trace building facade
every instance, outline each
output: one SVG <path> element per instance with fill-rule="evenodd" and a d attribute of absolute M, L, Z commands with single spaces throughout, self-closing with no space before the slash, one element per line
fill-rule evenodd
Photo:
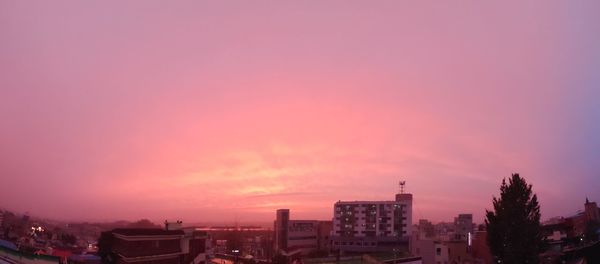
<path fill-rule="evenodd" d="M 596 203 L 597 202 L 590 202 L 586 197 L 586 202 L 584 205 L 586 219 L 587 221 L 591 221 L 600 222 L 600 211 Z"/>
<path fill-rule="evenodd" d="M 288 254 L 291 253 L 306 255 L 316 251 L 329 251 L 330 239 L 330 235 L 332 227 L 332 221 L 308 220 L 290 220 L 290 213 L 289 209 L 278 209 L 275 224 L 275 240 L 276 242 L 275 247 L 276 251 Z"/>
<path fill-rule="evenodd" d="M 278 209 L 276 212 L 276 218 L 274 226 L 275 234 L 275 251 L 278 252 L 282 250 L 287 250 L 288 244 L 287 246 L 288 236 L 288 230 L 290 217 L 290 213 L 289 209 Z"/>
<path fill-rule="evenodd" d="M 104 232 L 101 238 L 101 250 L 104 254 L 103 263 L 109 263 L 168 264 L 183 263 L 190 264 L 204 264 L 206 261 L 206 255 L 207 237 L 206 232 L 193 230 L 193 228 L 187 229 L 168 230 L 160 229 L 132 229 L 115 229 L 111 231 Z"/>
<path fill-rule="evenodd" d="M 288 233 L 288 239 L 287 243 L 289 251 L 300 250 L 304 254 L 306 254 L 313 250 L 317 250 L 318 244 L 318 221 L 314 220 L 290 220 L 289 224 Z"/>
<path fill-rule="evenodd" d="M 455 235 L 454 240 L 468 241 L 473 231 L 473 218 L 472 214 L 460 214 L 454 219 L 455 231 Z"/>
<path fill-rule="evenodd" d="M 420 219 L 418 224 L 417 227 L 417 233 L 420 239 L 424 239 L 428 238 L 430 239 L 434 238 L 436 234 L 435 232 L 434 225 L 429 221 L 425 219 Z"/>
<path fill-rule="evenodd" d="M 338 201 L 334 205 L 333 231 L 331 236 L 333 249 L 345 252 L 408 251 L 408 242 L 411 234 L 412 222 L 412 194 L 402 193 L 396 195 L 396 199 L 392 201 Z"/>

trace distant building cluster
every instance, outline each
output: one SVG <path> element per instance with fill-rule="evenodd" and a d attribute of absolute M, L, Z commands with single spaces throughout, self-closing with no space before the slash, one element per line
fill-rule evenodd
<path fill-rule="evenodd" d="M 332 220 L 294 219 L 289 209 L 277 209 L 272 229 L 259 226 L 217 226 L 187 227 L 180 221 L 170 222 L 166 220 L 162 227 L 143 219 L 135 223 L 115 223 L 111 225 L 87 224 L 69 224 L 33 219 L 26 215 L 17 215 L 7 211 L 0 211 L 0 264 L 10 263 L 45 264 L 58 263 L 93 264 L 100 263 L 173 264 L 177 263 L 194 264 L 298 264 L 351 263 L 380 264 L 483 264 L 496 263 L 489 250 L 485 225 L 476 225 L 471 213 L 457 214 L 453 221 L 434 223 L 424 218 L 413 224 L 413 194 L 404 192 L 402 183 L 400 192 L 396 194 L 393 200 L 375 201 L 338 201 L 332 204 Z M 542 230 L 548 249 L 540 256 L 543 263 L 575 262 L 585 255 L 600 251 L 600 210 L 596 203 L 586 199 L 583 210 L 572 216 L 551 218 L 543 223 Z"/>
<path fill-rule="evenodd" d="M 443 222 L 434 224 L 427 220 L 420 219 L 411 237 L 411 253 L 422 257 L 423 263 L 427 264 L 450 263 L 488 263 L 491 259 L 486 259 L 489 255 L 489 249 L 485 247 L 479 251 L 484 251 L 483 256 L 475 254 L 475 244 L 481 242 L 486 243 L 483 234 L 478 233 L 476 226 L 473 222 L 473 218 L 472 214 L 460 214 L 454 218 L 454 222 L 448 223 Z"/>
<path fill-rule="evenodd" d="M 467 263 L 495 263 L 488 246 L 486 229 L 484 225 L 475 225 L 471 214 L 460 214 L 450 223 L 440 223 L 434 224 L 422 218 L 416 225 L 411 238 L 411 255 L 421 256 L 424 264 Z M 540 256 L 542 263 L 557 263 L 570 262 L 577 263 L 583 256 L 588 255 L 592 252 L 600 252 L 600 245 L 598 241 L 600 222 L 600 210 L 595 202 L 591 202 L 586 199 L 583 210 L 575 215 L 567 217 L 558 217 L 550 219 L 542 224 L 542 230 L 548 248 Z"/>
<path fill-rule="evenodd" d="M 0 211 L 0 263 L 83 263 L 89 263 L 90 264 L 101 263 L 100 259 L 97 255 L 97 248 L 95 244 L 99 231 L 91 225 L 83 230 L 81 225 L 65 225 L 50 221 L 46 221 L 39 219 L 33 219 L 26 214 L 22 215 L 18 215 L 9 211 Z"/>
<path fill-rule="evenodd" d="M 566 217 L 556 217 L 544 222 L 542 226 L 543 234 L 548 244 L 549 249 L 542 256 L 549 261 L 568 258 L 572 255 L 577 255 L 581 251 L 593 247 L 595 251 L 600 252 L 600 246 L 597 241 L 600 236 L 600 210 L 595 202 L 591 202 L 586 198 L 583 210 L 574 215 Z"/>

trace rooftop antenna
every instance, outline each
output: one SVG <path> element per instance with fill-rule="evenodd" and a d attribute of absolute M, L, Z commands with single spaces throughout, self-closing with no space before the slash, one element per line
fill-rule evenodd
<path fill-rule="evenodd" d="M 405 187 L 406 181 L 400 181 L 399 184 L 400 189 L 400 193 L 402 194 L 404 193 L 404 189 Z"/>

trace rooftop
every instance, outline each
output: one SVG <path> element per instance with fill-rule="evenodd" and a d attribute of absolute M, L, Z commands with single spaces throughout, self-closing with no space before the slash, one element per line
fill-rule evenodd
<path fill-rule="evenodd" d="M 118 234 L 126 236 L 149 236 L 170 235 L 184 235 L 184 232 L 181 230 L 167 230 L 155 228 L 119 228 L 112 230 L 112 232 Z"/>

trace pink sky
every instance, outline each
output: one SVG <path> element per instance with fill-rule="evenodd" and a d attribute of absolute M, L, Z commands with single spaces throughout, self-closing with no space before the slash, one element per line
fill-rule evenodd
<path fill-rule="evenodd" d="M 600 73 L 599 1 L 573 2 L 507 3 L 472 2 L 467 5 L 422 1 L 314 1 L 228 2 L 94 1 L 1 1 L 0 12 L 0 207 L 58 219 L 94 220 L 137 219 L 199 221 L 271 221 L 277 208 L 291 208 L 293 218 L 331 219 L 335 200 L 393 199 L 399 180 L 407 180 L 407 190 L 414 194 L 414 219 L 448 220 L 460 213 L 472 213 L 480 222 L 503 178 L 517 171 L 532 184 L 541 201 L 543 218 L 574 213 L 582 208 L 586 196 L 600 203 Z"/>

